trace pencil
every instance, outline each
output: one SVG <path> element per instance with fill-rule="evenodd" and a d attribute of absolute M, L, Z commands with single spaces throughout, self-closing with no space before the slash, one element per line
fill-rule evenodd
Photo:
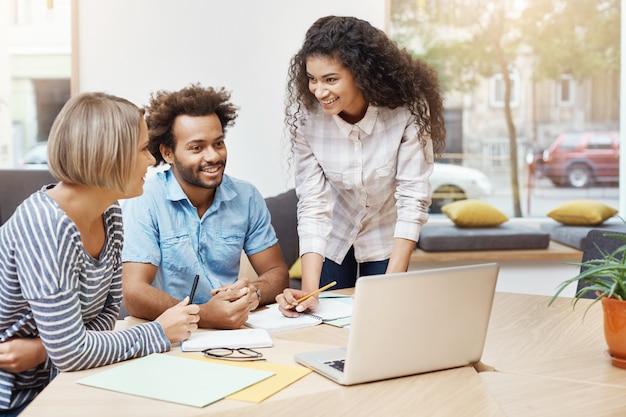
<path fill-rule="evenodd" d="M 337 284 L 337 283 L 338 282 L 334 281 L 330 283 L 314 291 L 313 291 L 298 299 L 296 301 L 298 304 L 315 295 Z M 287 308 L 289 309 L 294 307 L 294 306 L 290 304 Z"/>
<path fill-rule="evenodd" d="M 192 304 L 193 302 L 193 298 L 194 298 L 197 287 L 199 280 L 199 275 L 195 275 L 192 287 L 189 298 L 189 304 Z"/>

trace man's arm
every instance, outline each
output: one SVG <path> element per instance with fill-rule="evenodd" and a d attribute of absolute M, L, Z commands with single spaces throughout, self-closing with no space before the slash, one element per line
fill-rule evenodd
<path fill-rule="evenodd" d="M 176 305 L 180 302 L 165 292 L 154 287 L 152 285 L 157 273 L 157 267 L 149 263 L 125 262 L 122 269 L 122 286 L 124 303 L 129 313 L 135 317 L 150 320 L 154 320 L 163 313 L 167 309 Z"/>
<path fill-rule="evenodd" d="M 253 292 L 257 287 L 261 293 L 260 305 L 268 304 L 275 302 L 275 297 L 289 286 L 289 280 L 288 269 L 281 252 L 280 247 L 277 243 L 269 248 L 250 256 L 249 259 L 252 266 L 258 275 L 258 279 L 250 279 Z"/>
<path fill-rule="evenodd" d="M 147 263 L 126 262 L 123 266 L 123 295 L 126 308 L 131 315 L 143 319 L 154 320 L 162 314 L 167 309 L 176 305 L 181 302 L 165 292 L 152 286 L 157 270 L 154 265 Z M 248 317 L 250 289 L 246 288 L 237 288 L 232 291 L 223 291 L 200 306 L 198 327 L 206 328 L 229 329 L 239 329 L 245 322 Z"/>

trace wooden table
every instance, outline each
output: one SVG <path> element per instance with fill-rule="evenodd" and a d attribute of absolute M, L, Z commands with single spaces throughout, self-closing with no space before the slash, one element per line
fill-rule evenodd
<path fill-rule="evenodd" d="M 201 409 L 141 398 L 78 385 L 75 380 L 105 368 L 61 374 L 33 402 L 21 416 L 177 416 L 275 416 L 292 415 L 303 416 L 340 415 L 363 416 L 560 416 L 622 416 L 626 410 L 626 371 L 613 367 L 604 355 L 606 347 L 603 339 L 601 305 L 594 305 L 583 322 L 582 317 L 588 300 L 583 300 L 574 312 L 568 299 L 559 299 L 554 306 L 547 308 L 548 296 L 496 293 L 482 361 L 491 372 L 478 372 L 473 366 L 348 387 L 338 385 L 313 372 L 260 404 L 223 400 Z M 275 347 L 264 351 L 271 362 L 294 364 L 293 352 L 346 344 L 348 330 L 325 325 L 273 334 Z M 176 347 L 170 354 L 178 354 Z"/>
<path fill-rule="evenodd" d="M 550 297 L 514 294 L 498 293 L 494 301 L 490 325 L 482 361 L 494 367 L 496 372 L 483 372 L 479 375 L 489 392 L 508 417 L 555 416 L 626 416 L 626 370 L 612 366 L 609 358 L 605 355 L 606 347 L 603 331 L 603 315 L 600 303 L 596 303 L 585 313 L 592 300 L 580 300 L 575 309 L 572 309 L 571 299 L 559 298 L 551 307 L 547 307 Z"/>

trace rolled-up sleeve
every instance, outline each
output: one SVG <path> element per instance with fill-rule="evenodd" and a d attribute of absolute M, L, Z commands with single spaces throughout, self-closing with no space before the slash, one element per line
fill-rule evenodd
<path fill-rule="evenodd" d="M 420 138 L 415 123 L 411 122 L 405 131 L 405 135 L 400 145 L 398 155 L 398 165 L 396 177 L 397 185 L 395 194 L 397 211 L 397 221 L 393 237 L 417 241 L 422 227 L 428 220 L 428 208 L 431 203 L 431 187 L 429 179 L 434 167 L 434 159 L 432 141 L 429 136 Z"/>

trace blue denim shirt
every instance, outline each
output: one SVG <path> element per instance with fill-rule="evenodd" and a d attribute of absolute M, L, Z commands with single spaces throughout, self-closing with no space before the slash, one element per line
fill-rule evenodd
<path fill-rule="evenodd" d="M 122 258 L 123 262 L 149 263 L 159 267 L 153 285 L 179 300 L 189 295 L 194 277 L 197 273 L 201 277 L 194 299 L 195 303 L 204 303 L 211 298 L 211 289 L 235 282 L 238 277 L 241 252 L 251 255 L 265 250 L 278 242 L 265 201 L 257 189 L 250 183 L 224 175 L 222 184 L 217 188 L 212 205 L 200 219 L 196 209 L 189 200 L 171 171 L 165 170 L 147 179 L 141 196 L 123 201 L 122 208 L 124 223 L 124 245 Z"/>

